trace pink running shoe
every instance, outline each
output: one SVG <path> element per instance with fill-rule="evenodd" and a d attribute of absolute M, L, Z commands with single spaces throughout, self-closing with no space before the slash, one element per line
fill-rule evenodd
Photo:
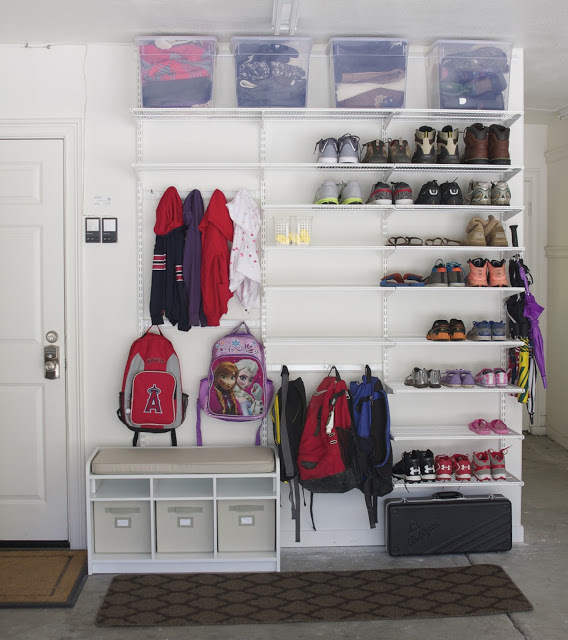
<path fill-rule="evenodd" d="M 506 480 L 506 470 L 504 460 L 504 456 L 506 452 L 509 447 L 496 451 L 488 450 L 492 479 L 495 480 Z"/>
<path fill-rule="evenodd" d="M 489 387 L 495 387 L 495 375 L 492 369 L 486 368 L 480 371 L 475 377 L 475 382 L 478 386 Z"/>
<path fill-rule="evenodd" d="M 478 481 L 492 480 L 493 478 L 491 470 L 491 464 L 488 451 L 484 451 L 482 452 L 474 452 L 472 455 L 471 469 L 472 473 Z"/>
<path fill-rule="evenodd" d="M 445 455 L 437 455 L 435 458 L 435 465 L 436 481 L 444 481 L 452 479 L 452 460 L 449 456 Z"/>
<path fill-rule="evenodd" d="M 463 454 L 454 454 L 452 457 L 452 470 L 454 473 L 456 480 L 461 481 L 467 481 L 471 480 L 471 464 L 467 455 Z"/>
<path fill-rule="evenodd" d="M 493 370 L 495 378 L 495 386 L 499 387 L 503 387 L 508 385 L 508 376 L 506 372 L 503 368 L 495 368 Z"/>
<path fill-rule="evenodd" d="M 488 279 L 487 268 L 488 261 L 484 258 L 476 258 L 472 260 L 468 260 L 469 272 L 466 278 L 466 286 L 473 287 L 488 287 Z"/>

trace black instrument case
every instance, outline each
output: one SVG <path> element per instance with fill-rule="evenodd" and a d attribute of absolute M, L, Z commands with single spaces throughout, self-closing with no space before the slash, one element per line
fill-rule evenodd
<path fill-rule="evenodd" d="M 429 497 L 390 499 L 385 500 L 385 535 L 387 552 L 392 556 L 430 555 L 460 553 L 493 552 L 509 551 L 512 546 L 512 525 L 511 502 L 501 494 L 464 496 L 459 492 L 449 491 L 436 493 Z"/>

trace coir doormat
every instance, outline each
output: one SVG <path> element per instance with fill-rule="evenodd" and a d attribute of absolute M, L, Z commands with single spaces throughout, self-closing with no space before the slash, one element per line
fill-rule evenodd
<path fill-rule="evenodd" d="M 169 574 L 119 575 L 112 580 L 95 622 L 102 626 L 195 625 L 338 621 L 359 621 L 379 619 L 397 619 L 484 615 L 529 610 L 533 607 L 500 566 L 483 564 L 463 567 L 437 568 L 310 572 L 203 574 Z"/>
<path fill-rule="evenodd" d="M 0 552 L 0 607 L 72 607 L 77 600 L 87 575 L 87 555 L 85 550 L 72 551 L 66 550 L 7 550 Z"/>

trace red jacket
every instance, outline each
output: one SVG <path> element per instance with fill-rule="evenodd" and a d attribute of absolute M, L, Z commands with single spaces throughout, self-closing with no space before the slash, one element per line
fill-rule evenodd
<path fill-rule="evenodd" d="M 219 190 L 214 191 L 204 216 L 199 226 L 202 236 L 201 277 L 201 288 L 204 312 L 206 316 L 208 326 L 219 326 L 220 317 L 226 313 L 229 299 L 233 296 L 229 289 L 229 251 L 228 242 L 232 242 L 233 236 L 233 224 L 228 211 L 224 194 Z"/>

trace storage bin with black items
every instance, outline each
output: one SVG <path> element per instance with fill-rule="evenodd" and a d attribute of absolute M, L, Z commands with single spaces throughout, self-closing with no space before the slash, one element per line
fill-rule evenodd
<path fill-rule="evenodd" d="M 478 110 L 507 110 L 508 104 L 510 68 L 513 44 L 509 42 L 452 40 L 438 40 L 432 46 L 427 55 L 427 77 L 430 108 Z"/>
<path fill-rule="evenodd" d="M 305 108 L 307 103 L 307 92 L 309 68 L 309 59 L 312 43 L 311 38 L 261 37 L 232 37 L 231 42 L 231 49 L 234 55 L 235 65 L 237 99 L 238 107 L 278 107 Z"/>
<path fill-rule="evenodd" d="M 392 556 L 431 555 L 459 553 L 480 553 L 509 551 L 512 547 L 512 523 L 511 502 L 501 494 L 465 496 L 459 492 L 436 492 L 430 497 L 387 499 L 385 503 L 385 535 L 387 552 Z"/>

